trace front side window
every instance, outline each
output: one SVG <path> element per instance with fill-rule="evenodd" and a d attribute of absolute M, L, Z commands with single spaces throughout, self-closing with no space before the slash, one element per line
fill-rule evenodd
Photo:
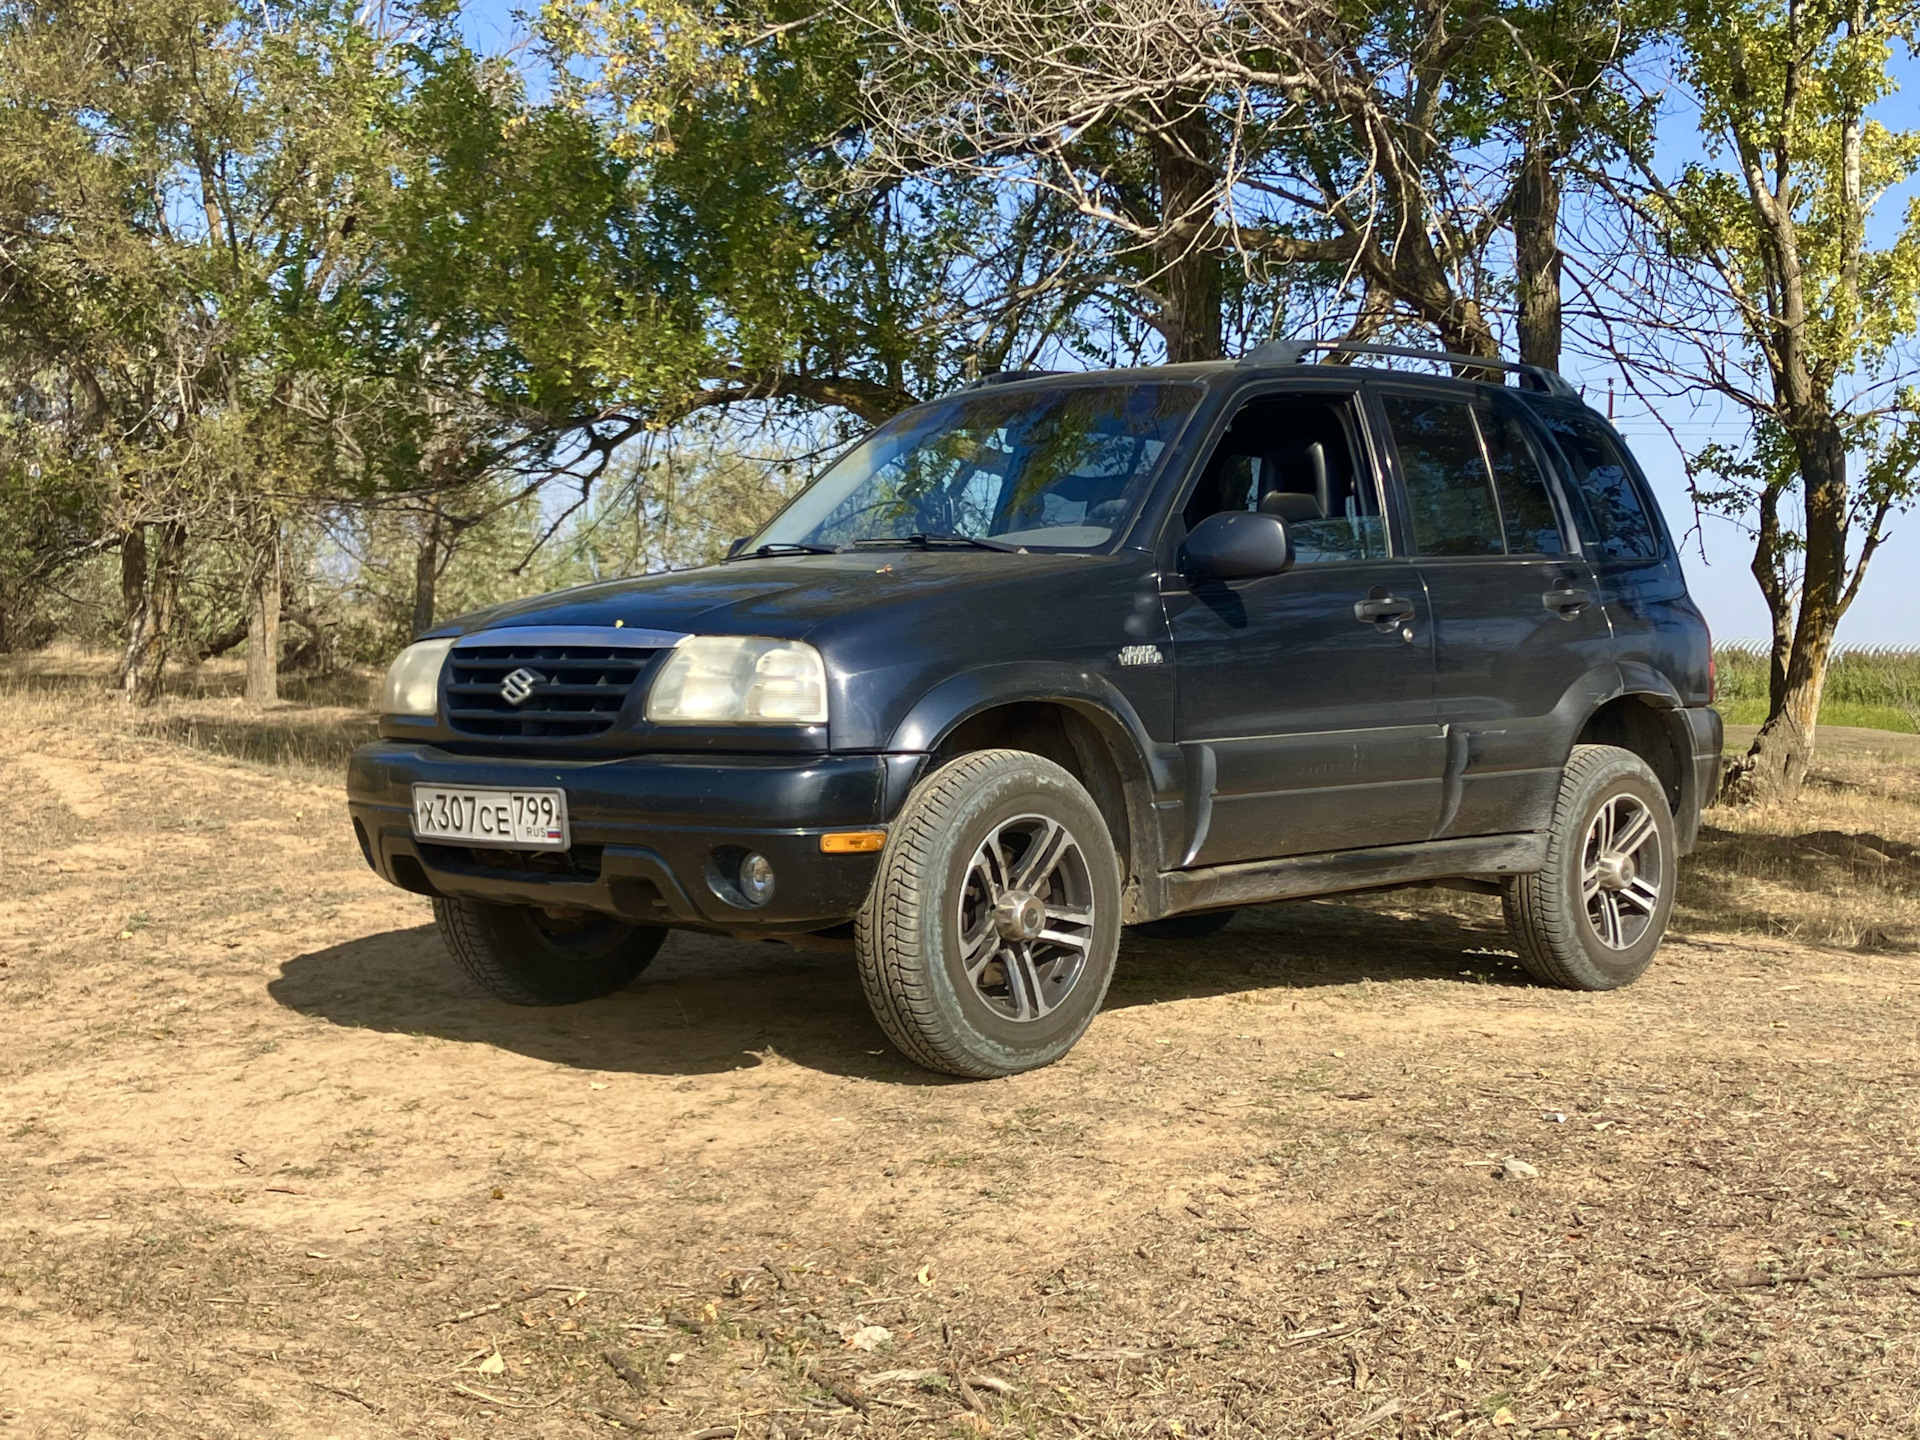
<path fill-rule="evenodd" d="M 811 485 L 747 546 L 834 546 L 925 537 L 962 537 L 1042 549 L 1089 550 L 1106 545 L 1127 522 L 1143 499 L 1161 460 L 1202 396 L 1199 387 L 1184 384 L 1134 383 L 1066 386 L 1045 390 L 971 392 L 917 408 L 876 431 Z"/>
<path fill-rule="evenodd" d="M 1574 493 L 1575 520 L 1592 555 L 1600 560 L 1644 560 L 1658 558 L 1661 546 L 1645 502 L 1614 439 L 1596 418 L 1543 407 L 1538 416 L 1553 434 L 1567 460 Z"/>
<path fill-rule="evenodd" d="M 1181 516 L 1188 530 L 1210 515 L 1224 511 L 1257 511 L 1277 515 L 1286 522 L 1298 564 L 1381 558 L 1388 554 L 1376 487 L 1356 445 L 1352 402 L 1343 396 L 1283 395 L 1257 397 L 1238 409 L 1201 474 Z"/>
<path fill-rule="evenodd" d="M 1417 552 L 1427 555 L 1559 554 L 1565 549 L 1542 465 L 1522 421 L 1505 403 L 1390 393 L 1381 398 L 1399 457 Z"/>

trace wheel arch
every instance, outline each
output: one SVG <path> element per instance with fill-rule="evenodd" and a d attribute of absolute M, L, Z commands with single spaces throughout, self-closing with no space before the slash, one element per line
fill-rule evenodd
<path fill-rule="evenodd" d="M 1629 690 L 1609 698 L 1589 714 L 1574 738 L 1574 744 L 1601 744 L 1625 749 L 1642 759 L 1658 779 L 1674 817 L 1678 842 L 1683 853 L 1691 848 L 1697 831 L 1701 804 L 1692 757 L 1690 733 L 1676 696 L 1657 690 Z"/>
<path fill-rule="evenodd" d="M 1085 671 L 1055 672 L 1052 668 L 1020 666 L 992 675 L 973 673 L 955 677 L 930 693 L 902 722 L 891 748 L 929 752 L 936 766 L 978 749 L 1009 748 L 1032 752 L 1060 764 L 1086 787 L 1107 823 L 1125 871 L 1124 884 L 1151 884 L 1162 868 L 1154 806 L 1156 797 L 1174 787 L 1173 773 L 1129 702 L 1101 677 Z"/>

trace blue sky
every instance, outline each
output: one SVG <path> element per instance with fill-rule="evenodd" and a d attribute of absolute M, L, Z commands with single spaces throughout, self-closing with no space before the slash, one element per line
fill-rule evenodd
<path fill-rule="evenodd" d="M 1691 448 L 1715 439 L 1737 446 L 1745 432 L 1738 421 L 1677 402 L 1659 418 L 1629 399 L 1616 379 L 1615 419 L 1648 472 L 1676 535 L 1687 535 L 1685 562 L 1691 591 L 1705 612 L 1717 640 L 1756 639 L 1770 633 L 1766 610 L 1748 567 L 1752 550 L 1742 530 L 1725 520 L 1705 516 L 1698 526 L 1688 498 L 1683 464 L 1669 427 Z M 1920 645 L 1920 510 L 1894 519 L 1891 537 L 1874 560 L 1862 592 L 1840 629 L 1844 644 Z M 464 30 L 475 47 L 494 54 L 514 48 L 527 34 L 511 0 L 468 0 L 462 11 Z M 1900 67 L 1901 78 L 1913 84 L 1882 107 L 1881 119 L 1896 129 L 1920 124 L 1920 102 L 1911 97 L 1920 84 L 1920 65 L 1909 62 Z M 1604 412 L 1609 368 L 1571 355 L 1566 363 L 1567 375 Z M 1676 117 L 1663 137 L 1663 148 L 1675 154 L 1696 151 L 1699 144 L 1689 121 Z M 1900 222 L 1907 197 L 1891 197 L 1881 208 L 1878 224 L 1887 231 Z"/>

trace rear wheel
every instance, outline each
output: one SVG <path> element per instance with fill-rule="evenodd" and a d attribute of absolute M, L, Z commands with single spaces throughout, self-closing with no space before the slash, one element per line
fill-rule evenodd
<path fill-rule="evenodd" d="M 615 993 L 630 984 L 654 957 L 668 933 L 664 928 L 632 925 L 599 915 L 559 919 L 533 907 L 441 898 L 434 901 L 435 922 L 459 968 L 491 995 L 515 1005 L 548 1006 L 578 1003 Z"/>
<path fill-rule="evenodd" d="M 1564 773 L 1544 869 L 1508 881 L 1504 902 L 1506 920 L 1528 970 L 1542 982 L 1589 991 L 1611 990 L 1632 982 L 1647 968 L 1665 933 L 1674 900 L 1677 855 L 1671 810 L 1659 781 L 1640 757 L 1616 746 L 1577 745 Z"/>
<path fill-rule="evenodd" d="M 1236 908 L 1182 914 L 1137 924 L 1127 927 L 1129 935 L 1160 940 L 1195 940 L 1207 938 L 1222 931 L 1233 919 L 1237 913 Z"/>
<path fill-rule="evenodd" d="M 856 922 L 856 954 L 866 995 L 884 1032 L 906 1056 L 931 1069 L 972 1078 L 1003 1076 L 1049 1064 L 1068 1051 L 1097 1014 L 1110 981 L 1119 937 L 1119 869 L 1110 834 L 1090 796 L 1069 771 L 1025 751 L 991 750 L 966 755 L 942 767 L 917 788 L 893 826 L 876 882 Z"/>

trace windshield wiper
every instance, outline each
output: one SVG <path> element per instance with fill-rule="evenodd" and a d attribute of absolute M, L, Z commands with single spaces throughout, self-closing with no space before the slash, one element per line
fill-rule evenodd
<path fill-rule="evenodd" d="M 963 546 L 1007 553 L 1026 553 L 1024 547 L 1001 540 L 953 533 L 915 532 L 901 537 L 865 537 L 851 542 L 857 547 L 907 546 L 927 550 L 943 545 Z"/>
<path fill-rule="evenodd" d="M 800 554 L 841 554 L 841 547 L 830 545 L 795 542 L 771 542 L 724 558 L 730 562 L 748 558 L 765 558 L 779 555 Z"/>

